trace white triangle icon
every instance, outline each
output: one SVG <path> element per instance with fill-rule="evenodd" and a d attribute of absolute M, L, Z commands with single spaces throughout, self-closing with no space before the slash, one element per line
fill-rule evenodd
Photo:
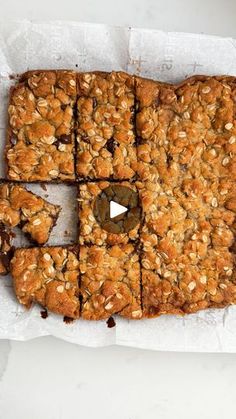
<path fill-rule="evenodd" d="M 129 210 L 125 207 L 126 206 L 121 205 L 116 202 L 112 201 L 110 201 L 110 218 L 113 218 L 124 213 Z"/>

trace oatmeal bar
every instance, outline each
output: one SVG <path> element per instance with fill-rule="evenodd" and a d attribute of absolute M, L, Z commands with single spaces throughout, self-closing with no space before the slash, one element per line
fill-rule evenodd
<path fill-rule="evenodd" d="M 122 72 L 103 73 L 96 72 L 94 73 L 80 73 L 78 76 L 78 94 L 79 96 L 77 104 L 77 175 L 82 179 L 130 179 L 135 175 L 136 157 L 136 152 L 133 115 L 134 116 L 134 77 Z"/>
<path fill-rule="evenodd" d="M 5 275 L 9 272 L 10 266 L 10 261 L 14 251 L 12 245 L 13 234 L 11 232 L 4 224 L 0 223 L 0 275 Z"/>
<path fill-rule="evenodd" d="M 29 191 L 19 184 L 3 183 L 0 186 L 0 222 L 9 227 L 13 227 L 17 226 L 21 228 L 24 233 L 29 237 L 31 241 L 40 244 L 46 243 L 49 238 L 51 230 L 55 225 L 61 208 L 57 205 L 51 204 L 39 196 Z"/>
<path fill-rule="evenodd" d="M 72 71 L 53 70 L 55 71 L 30 71 L 24 74 L 20 79 L 18 84 L 11 89 L 10 101 L 8 111 L 9 116 L 8 133 L 6 153 L 7 169 L 7 177 L 12 180 L 31 181 L 71 181 L 75 179 L 74 168 L 74 123 L 73 110 L 76 98 L 76 73 Z"/>
<path fill-rule="evenodd" d="M 138 239 L 138 231 L 140 220 L 140 214 L 141 210 L 139 206 L 138 197 L 135 186 L 129 182 L 113 183 L 106 181 L 102 181 L 95 183 L 80 184 L 79 188 L 79 244 L 91 244 L 102 245 L 107 244 L 112 245 L 121 243 L 125 243 Z M 110 201 L 112 200 L 128 208 L 127 212 L 113 219 L 110 218 Z"/>
<path fill-rule="evenodd" d="M 73 318 L 78 318 L 80 306 L 79 298 L 78 275 L 78 267 L 79 263 L 77 257 L 77 249 L 70 247 L 66 248 L 60 247 L 44 247 L 46 248 L 17 249 L 11 262 L 11 271 L 15 292 L 19 302 L 29 309 L 31 305 L 34 301 L 52 312 Z"/>
<path fill-rule="evenodd" d="M 80 251 L 80 266 L 82 301 L 82 316 L 84 319 L 95 320 L 105 319 L 114 314 L 119 314 L 125 317 L 135 319 L 139 319 L 142 314 L 140 300 L 140 270 L 137 252 L 131 244 L 121 246 L 117 245 L 111 247 L 89 246 L 81 246 Z"/>
<path fill-rule="evenodd" d="M 138 171 L 140 179 L 138 186 L 144 213 L 144 222 L 141 233 L 142 251 L 143 314 L 151 317 L 164 313 L 176 313 L 181 314 L 194 312 L 207 307 L 223 307 L 236 302 L 235 252 L 232 247 L 235 238 L 236 188 L 236 135 L 235 104 L 236 82 L 234 77 L 194 77 L 177 86 L 166 85 L 156 82 L 139 79 L 137 83 L 138 107 L 137 121 L 139 166 Z"/>

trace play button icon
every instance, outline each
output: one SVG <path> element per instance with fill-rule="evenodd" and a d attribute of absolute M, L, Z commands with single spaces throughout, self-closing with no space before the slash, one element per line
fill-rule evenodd
<path fill-rule="evenodd" d="M 140 223 L 141 211 L 139 204 L 139 200 L 138 193 L 131 187 L 112 183 L 100 193 L 97 197 L 94 204 L 93 210 L 95 218 L 101 228 L 110 233 L 119 234 L 127 233 L 134 228 Z"/>
<path fill-rule="evenodd" d="M 128 210 L 129 209 L 124 206 L 119 204 L 119 203 L 112 201 L 110 203 L 110 218 L 115 218 L 115 217 L 120 215 L 128 211 Z"/>

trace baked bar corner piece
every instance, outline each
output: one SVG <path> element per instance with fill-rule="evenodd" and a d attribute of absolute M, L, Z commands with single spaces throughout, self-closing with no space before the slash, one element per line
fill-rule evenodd
<path fill-rule="evenodd" d="M 78 73 L 78 80 L 77 124 L 77 176 L 81 179 L 132 179 L 135 175 L 136 165 L 137 161 L 135 141 L 134 116 L 134 77 L 122 72 L 113 72 L 109 73 L 96 72 L 92 73 Z"/>
<path fill-rule="evenodd" d="M 21 304 L 28 308 L 35 302 L 52 312 L 75 319 L 79 318 L 80 312 L 78 277 L 79 264 L 77 254 L 77 248 L 71 247 L 45 247 L 43 248 L 20 248 L 15 251 L 14 256 L 11 261 L 11 271 L 15 291 L 17 298 Z"/>
<path fill-rule="evenodd" d="M 12 244 L 13 236 L 12 232 L 2 223 L 0 221 L 0 275 L 5 275 L 9 272 L 10 268 L 10 261 L 13 255 L 14 251 Z"/>
<path fill-rule="evenodd" d="M 22 75 L 18 84 L 11 89 L 10 96 L 10 101 L 8 111 L 8 129 L 6 150 L 7 178 L 11 180 L 20 181 L 72 181 L 75 179 L 74 166 L 74 118 L 73 113 L 76 97 L 76 74 L 74 71 L 54 70 L 40 70 L 36 71 L 30 71 Z"/>
<path fill-rule="evenodd" d="M 52 229 L 56 224 L 61 208 L 57 205 L 52 204 L 48 202 L 41 197 L 27 190 L 23 185 L 10 183 L 0 183 L 0 222 L 9 227 L 19 226 L 25 234 L 30 240 L 32 242 L 40 244 L 45 244 L 48 240 Z"/>
<path fill-rule="evenodd" d="M 93 320 L 105 319 L 115 314 L 118 314 L 124 317 L 132 319 L 139 319 L 142 317 L 140 289 L 140 269 L 138 255 L 134 248 L 130 243 L 125 245 L 117 245 L 110 247 L 88 246 L 81 246 L 80 251 L 80 269 L 82 302 L 82 309 L 81 314 L 84 319 Z"/>
<path fill-rule="evenodd" d="M 197 169 L 195 159 L 198 165 L 201 160 L 201 169 L 206 171 L 206 165 L 215 166 L 214 173 L 222 175 L 230 166 L 234 174 L 234 154 L 232 150 L 235 146 L 236 124 L 234 110 L 236 83 L 235 77 L 227 76 L 218 77 L 202 76 L 193 76 L 179 84 L 175 85 L 148 80 L 136 77 L 136 100 L 137 104 L 136 125 L 138 141 L 138 166 L 137 171 L 140 178 L 144 180 L 152 178 L 160 182 L 169 180 L 169 184 L 177 182 L 179 176 L 192 166 L 196 173 Z"/>

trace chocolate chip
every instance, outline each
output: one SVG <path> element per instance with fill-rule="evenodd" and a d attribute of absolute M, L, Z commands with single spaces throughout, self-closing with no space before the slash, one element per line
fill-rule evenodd
<path fill-rule="evenodd" d="M 144 139 L 142 139 L 142 138 L 137 136 L 136 139 L 136 145 L 138 146 L 144 144 Z"/>
<path fill-rule="evenodd" d="M 130 122 L 133 126 L 135 122 L 135 115 L 136 114 L 132 113 L 130 118 Z"/>
<path fill-rule="evenodd" d="M 67 316 L 64 316 L 63 321 L 67 324 L 69 324 L 73 322 L 74 320 L 74 319 Z"/>
<path fill-rule="evenodd" d="M 81 134 L 81 140 L 87 143 L 90 143 L 90 138 L 88 136 Z"/>
<path fill-rule="evenodd" d="M 62 135 L 58 138 L 58 142 L 65 144 L 70 144 L 71 142 L 71 135 Z"/>
<path fill-rule="evenodd" d="M 41 311 L 40 312 L 41 316 L 44 320 L 45 319 L 48 317 L 48 313 L 46 309 Z"/>
<path fill-rule="evenodd" d="M 9 270 L 10 262 L 11 258 L 11 254 L 9 252 L 5 253 L 1 253 L 0 251 L 0 260 L 6 271 L 7 273 Z"/>
<path fill-rule="evenodd" d="M 40 183 L 40 187 L 45 191 L 47 191 L 47 187 L 46 184 L 42 183 Z"/>
<path fill-rule="evenodd" d="M 54 145 L 58 148 L 61 144 L 70 144 L 72 139 L 71 136 L 72 135 L 62 135 L 52 144 Z"/>
<path fill-rule="evenodd" d="M 106 324 L 107 322 L 107 327 L 110 328 L 112 328 L 116 326 L 116 325 L 115 321 L 113 317 L 111 317 L 107 320 Z"/>
<path fill-rule="evenodd" d="M 116 147 L 116 143 L 114 139 L 112 138 L 108 140 L 106 144 L 106 147 L 109 152 L 113 155 L 115 151 Z"/>
<path fill-rule="evenodd" d="M 173 161 L 173 157 L 171 155 L 167 155 L 167 164 L 169 164 Z"/>
<path fill-rule="evenodd" d="M 98 103 L 97 104 L 97 99 L 95 98 L 93 98 L 93 108 L 96 108 Z"/>

